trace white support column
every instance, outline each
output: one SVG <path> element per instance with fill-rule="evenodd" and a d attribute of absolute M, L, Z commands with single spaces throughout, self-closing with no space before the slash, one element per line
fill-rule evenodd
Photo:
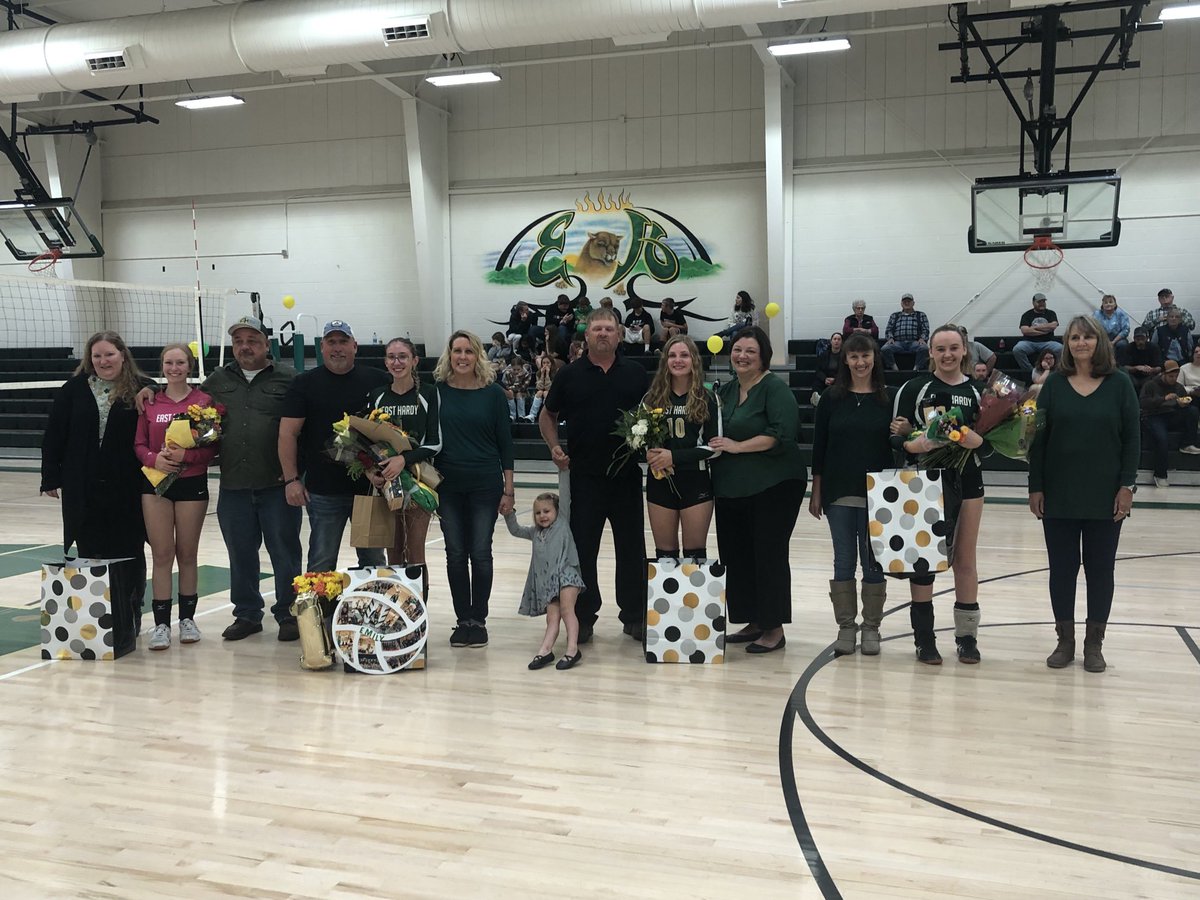
<path fill-rule="evenodd" d="M 419 307 L 422 311 L 422 331 L 427 353 L 440 353 L 441 344 L 452 331 L 449 186 L 448 169 L 448 113 L 426 102 L 408 96 L 402 100 L 408 156 L 408 168 L 420 295 Z"/>
<path fill-rule="evenodd" d="M 46 188 L 53 197 L 72 197 L 76 202 L 77 211 L 90 230 L 104 243 L 101 218 L 101 175 L 100 142 L 93 146 L 86 170 L 82 169 L 89 145 L 83 135 L 56 135 L 38 138 L 35 143 L 43 148 L 47 172 Z M 62 260 L 56 264 L 55 271 L 58 277 L 70 279 L 103 280 L 103 259 L 84 259 L 80 260 Z M 87 240 L 76 228 L 72 228 L 80 245 L 88 246 Z"/>
<path fill-rule="evenodd" d="M 786 352 L 786 341 L 795 335 L 799 316 L 794 304 L 793 275 L 794 230 L 793 209 L 794 119 L 793 81 L 773 57 L 763 53 L 764 83 L 765 165 L 768 296 L 766 302 L 775 301 L 782 307 L 782 314 L 770 320 L 769 333 L 774 344 L 782 350 L 776 355 L 782 357 Z M 758 303 L 760 310 L 766 303 Z"/>

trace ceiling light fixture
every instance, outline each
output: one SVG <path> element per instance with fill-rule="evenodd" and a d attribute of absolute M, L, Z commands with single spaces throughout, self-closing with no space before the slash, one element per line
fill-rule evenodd
<path fill-rule="evenodd" d="M 425 80 L 429 83 L 440 87 L 482 83 L 497 82 L 501 80 L 500 75 L 493 71 L 485 71 L 463 72 L 449 74 L 428 75 Z"/>
<path fill-rule="evenodd" d="M 1193 5 L 1166 7 L 1162 9 L 1159 17 L 1159 21 L 1183 20 L 1187 19 L 1200 18 L 1200 4 L 1193 4 Z"/>
<path fill-rule="evenodd" d="M 768 52 L 774 56 L 785 56 L 849 50 L 851 45 L 847 38 L 833 38 L 831 39 L 818 39 L 777 44 L 768 46 Z"/>
<path fill-rule="evenodd" d="M 245 101 L 242 97 L 235 95 L 221 95 L 192 98 L 176 101 L 177 106 L 192 110 L 242 105 Z"/>

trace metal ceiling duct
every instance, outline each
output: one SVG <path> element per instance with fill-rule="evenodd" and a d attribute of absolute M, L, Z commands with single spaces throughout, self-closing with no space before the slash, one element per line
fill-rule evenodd
<path fill-rule="evenodd" d="M 629 41 L 643 35 L 651 40 L 671 32 L 927 5 L 927 0 L 615 0 L 603 3 L 574 3 L 558 0 L 251 0 L 238 4 L 16 30 L 0 34 L 0 100 L 10 102 L 52 92 L 107 88 L 253 73 L 311 71 L 314 67 L 609 38 Z M 420 34 L 422 26 L 404 27 L 414 19 L 427 24 L 429 36 L 387 41 L 384 34 Z M 114 64 L 98 69 L 88 61 L 101 55 Z"/>

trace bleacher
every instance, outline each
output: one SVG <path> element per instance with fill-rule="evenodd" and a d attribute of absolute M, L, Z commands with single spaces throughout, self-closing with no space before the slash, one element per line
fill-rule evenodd
<path fill-rule="evenodd" d="M 63 382 L 78 365 L 69 348 L 5 349 L 0 360 L 0 454 L 10 450 L 23 450 L 25 454 L 40 447 L 56 388 L 46 387 L 24 390 L 5 389 L 4 385 L 20 382 Z M 811 457 L 815 409 L 809 404 L 816 363 L 816 339 L 789 340 L 784 356 L 777 352 L 771 371 L 788 382 L 801 413 L 800 443 L 807 464 Z M 549 460 L 550 456 L 536 424 L 519 422 L 512 425 L 517 460 Z M 999 346 L 1011 347 L 1019 337 L 980 337 L 979 341 L 997 352 L 997 367 L 1020 381 L 1027 382 L 1029 376 L 1018 369 L 1010 351 Z M 1200 472 L 1200 457 L 1179 453 L 1178 434 L 1171 434 L 1170 470 Z M 727 380 L 730 376 L 727 356 L 712 357 L 701 345 L 708 379 Z M 136 361 L 147 373 L 158 374 L 158 347 L 132 347 Z M 359 347 L 358 359 L 361 363 L 383 369 L 384 346 L 366 343 Z M 886 373 L 887 385 L 895 387 L 912 377 L 912 358 L 898 353 L 897 360 L 903 371 Z M 1021 472 L 1026 465 L 995 454 L 984 462 L 986 470 Z M 437 355 L 427 355 L 424 347 L 418 344 L 420 377 L 430 382 Z M 656 356 L 637 353 L 629 356 L 653 372 L 659 362 Z M 312 346 L 307 347 L 306 369 L 317 365 Z M 1149 470 L 1151 463 L 1149 451 L 1144 449 L 1140 469 Z M 206 367 L 216 366 L 217 354 L 211 351 L 206 360 Z"/>

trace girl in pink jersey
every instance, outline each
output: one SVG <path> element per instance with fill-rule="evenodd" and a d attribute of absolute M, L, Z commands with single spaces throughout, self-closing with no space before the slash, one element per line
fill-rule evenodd
<path fill-rule="evenodd" d="M 153 556 L 152 605 L 155 625 L 148 647 L 152 650 L 166 650 L 170 645 L 173 564 L 178 563 L 179 583 L 179 631 L 181 643 L 196 643 L 202 636 L 194 621 L 197 599 L 197 554 L 200 535 L 208 505 L 207 468 L 217 452 L 215 445 L 188 449 L 164 446 L 166 431 L 172 420 L 193 405 L 204 407 L 213 405 L 209 395 L 187 383 L 196 360 L 189 347 L 181 342 L 164 346 L 160 359 L 166 387 L 145 410 L 138 422 L 134 451 L 142 464 L 165 473 L 177 473 L 178 477 L 160 497 L 148 480 L 143 487 L 142 505 L 147 534 Z"/>

